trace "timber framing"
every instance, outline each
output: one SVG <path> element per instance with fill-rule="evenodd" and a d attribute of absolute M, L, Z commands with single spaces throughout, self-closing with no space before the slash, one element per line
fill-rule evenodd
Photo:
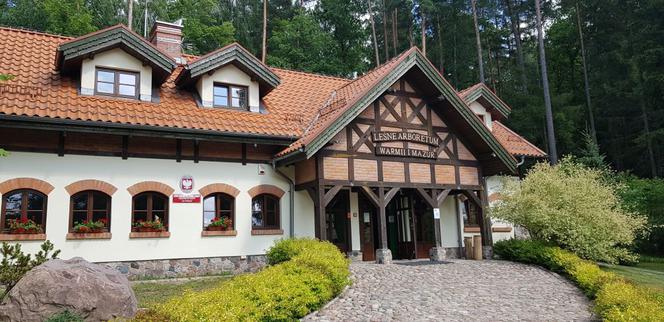
<path fill-rule="evenodd" d="M 489 106 L 493 107 L 494 115 L 498 112 L 498 119 L 503 119 L 508 117 L 512 109 L 505 103 L 492 91 L 485 85 L 480 83 L 470 88 L 466 91 L 462 92 L 461 96 L 462 96 L 464 101 L 468 104 L 480 100 L 483 106 Z"/>
<path fill-rule="evenodd" d="M 406 53 L 401 62 L 391 71 L 368 90 L 351 105 L 308 144 L 303 148 L 307 158 L 312 157 L 321 149 L 339 132 L 356 118 L 363 110 L 387 91 L 391 85 L 400 79 L 413 68 L 417 67 L 423 72 L 436 88 L 462 118 L 482 139 L 506 168 L 514 174 L 517 170 L 516 161 L 510 154 L 496 139 L 489 130 L 458 95 L 452 87 L 416 48 Z"/>
<path fill-rule="evenodd" d="M 228 45 L 199 58 L 186 66 L 183 72 L 179 74 L 175 82 L 179 86 L 185 86 L 191 83 L 197 78 L 204 74 L 215 70 L 228 64 L 233 64 L 244 72 L 251 76 L 255 80 L 259 82 L 261 95 L 265 95 L 280 84 L 280 79 L 273 71 L 236 42 Z"/>
<path fill-rule="evenodd" d="M 170 75 L 177 65 L 174 60 L 141 37 L 123 25 L 116 25 L 69 41 L 61 44 L 58 48 L 56 55 L 56 69 L 63 71 L 80 63 L 83 59 L 94 57 L 95 54 L 101 52 L 117 47 L 121 48 L 144 63 L 150 65 L 153 69 L 153 73 L 159 83 L 163 83 Z"/>

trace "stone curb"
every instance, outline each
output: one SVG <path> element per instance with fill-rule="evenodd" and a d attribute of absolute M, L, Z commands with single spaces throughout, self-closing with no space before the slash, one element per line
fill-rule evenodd
<path fill-rule="evenodd" d="M 351 285 L 347 285 L 338 296 L 331 300 L 318 310 L 314 311 L 310 313 L 304 317 L 303 317 L 298 321 L 302 321 L 308 318 L 314 317 L 315 316 L 321 311 L 327 308 L 334 303 L 340 298 L 344 297 L 344 296 L 348 291 L 352 285 L 352 282 Z"/>

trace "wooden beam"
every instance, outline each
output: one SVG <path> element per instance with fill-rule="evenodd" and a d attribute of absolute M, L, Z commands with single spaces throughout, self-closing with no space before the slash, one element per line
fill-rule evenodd
<path fill-rule="evenodd" d="M 323 206 L 325 206 L 326 207 L 333 199 L 341 189 L 344 186 L 340 185 L 335 185 L 328 191 L 324 194 L 323 202 Z"/>
<path fill-rule="evenodd" d="M 58 155 L 59 157 L 63 157 L 65 153 L 65 142 L 66 132 L 64 131 L 60 131 L 59 134 L 58 151 Z"/>
<path fill-rule="evenodd" d="M 194 163 L 198 163 L 200 158 L 200 155 L 199 150 L 200 144 L 199 140 L 194 140 Z"/>
<path fill-rule="evenodd" d="M 451 189 L 443 189 L 436 197 L 437 207 L 440 207 L 451 191 Z"/>
<path fill-rule="evenodd" d="M 380 207 L 381 205 L 380 199 L 378 197 L 369 187 L 365 186 L 360 186 L 360 187 L 364 192 L 366 196 L 372 204 L 376 207 Z M 381 189 L 383 188 L 378 188 Z"/>
<path fill-rule="evenodd" d="M 241 148 L 242 148 L 241 153 L 242 165 L 246 165 L 247 163 L 247 147 L 246 143 L 242 143 Z"/>
<path fill-rule="evenodd" d="M 180 163 L 182 159 L 182 140 L 180 139 L 176 139 L 176 162 Z"/>
<path fill-rule="evenodd" d="M 429 194 L 424 188 L 416 188 L 417 191 L 427 203 L 427 204 L 433 208 L 435 208 L 439 205 L 438 204 Z"/>
<path fill-rule="evenodd" d="M 393 187 L 384 195 L 384 199 L 382 201 L 384 206 L 387 206 L 392 199 L 400 189 L 399 187 Z"/>
<path fill-rule="evenodd" d="M 468 198 L 473 200 L 473 201 L 477 206 L 481 208 L 482 206 L 482 202 L 475 192 L 471 190 L 461 190 L 462 194 L 463 194 L 468 197 Z"/>
<path fill-rule="evenodd" d="M 128 158 L 128 151 L 129 137 L 128 135 L 124 135 L 122 138 L 122 159 L 125 160 Z"/>
<path fill-rule="evenodd" d="M 379 226 L 380 244 L 380 249 L 387 249 L 388 247 L 387 235 L 386 220 L 387 220 L 386 215 L 386 205 L 382 202 L 385 198 L 384 188 L 381 187 L 377 189 L 379 190 L 378 199 L 381 201 L 378 207 L 378 215 L 377 217 Z"/>

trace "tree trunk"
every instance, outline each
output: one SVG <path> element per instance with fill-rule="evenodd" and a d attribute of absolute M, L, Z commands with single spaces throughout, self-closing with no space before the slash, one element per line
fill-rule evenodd
<path fill-rule="evenodd" d="M 397 8 L 394 8 L 392 20 L 392 29 L 393 45 L 394 57 L 396 57 L 398 53 L 398 44 L 397 27 L 397 23 L 398 13 Z"/>
<path fill-rule="evenodd" d="M 445 74 L 444 65 L 444 54 L 442 38 L 443 37 L 442 32 L 440 20 L 440 16 L 437 19 L 437 33 L 439 52 L 439 69 L 441 73 L 444 77 Z"/>
<path fill-rule="evenodd" d="M 523 50 L 520 36 L 519 17 L 518 12 L 513 12 L 512 4 L 512 0 L 505 0 L 508 15 L 510 19 L 510 24 L 511 30 L 515 39 L 515 43 L 517 54 L 517 62 L 521 78 L 522 86 L 521 84 L 523 93 L 527 93 L 527 78 L 524 60 Z"/>
<path fill-rule="evenodd" d="M 144 31 L 143 29 L 144 38 L 148 39 L 147 38 L 148 14 L 148 0 L 145 0 L 144 17 L 144 27 L 143 25 Z"/>
<path fill-rule="evenodd" d="M 422 51 L 425 57 L 426 57 L 426 17 L 423 12 L 422 15 L 421 31 L 422 43 Z"/>
<path fill-rule="evenodd" d="M 471 0 L 474 24 L 476 39 L 478 62 L 480 80 L 481 84 L 485 82 L 484 67 L 482 59 L 482 49 L 480 36 L 478 22 L 476 4 L 476 0 Z"/>
<path fill-rule="evenodd" d="M 267 45 L 267 18 L 268 4 L 268 0 L 263 0 L 263 20 L 262 41 L 262 54 L 261 58 L 263 63 L 266 63 Z"/>
<path fill-rule="evenodd" d="M 127 26 L 129 30 L 133 30 L 133 0 L 128 0 L 128 4 L 127 21 Z"/>
<path fill-rule="evenodd" d="M 593 109 L 592 109 L 587 68 L 586 55 L 582 27 L 580 15 L 579 5 L 577 1 L 576 5 L 577 23 L 578 28 L 581 51 L 582 62 L 584 81 L 584 85 L 586 101 L 588 112 L 590 126 L 591 136 L 596 145 L 598 143 L 596 133 Z"/>
<path fill-rule="evenodd" d="M 540 6 L 540 0 L 535 0 L 535 4 L 538 39 L 539 47 L 541 71 L 545 105 L 545 110 L 547 134 L 547 139 L 549 146 L 549 159 L 551 164 L 555 165 L 558 161 L 556 144 L 552 110 L 550 93 L 549 88 L 548 75 L 544 44 L 544 37 L 542 27 L 542 16 Z"/>
<path fill-rule="evenodd" d="M 368 12 L 372 30 L 373 41 L 374 45 L 375 53 L 375 60 L 376 66 L 379 66 L 380 64 L 379 52 L 376 34 L 375 24 L 372 11 L 372 5 L 371 0 L 368 0 Z"/>
<path fill-rule="evenodd" d="M 386 15 L 387 9 L 385 0 L 383 0 L 383 26 L 384 44 L 385 58 L 384 56 L 385 61 L 388 61 L 390 57 L 389 56 L 389 45 L 387 29 L 387 13 Z"/>

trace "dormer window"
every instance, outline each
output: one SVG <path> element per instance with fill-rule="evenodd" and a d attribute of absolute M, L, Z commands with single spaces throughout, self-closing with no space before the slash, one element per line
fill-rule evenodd
<path fill-rule="evenodd" d="M 225 84 L 215 83 L 213 90 L 213 107 L 229 107 L 243 109 L 247 109 L 248 105 L 248 88 L 245 86 L 229 85 Z"/>
<path fill-rule="evenodd" d="M 95 94 L 100 95 L 138 99 L 139 97 L 139 73 L 135 72 L 118 70 L 103 68 L 96 68 Z"/>

